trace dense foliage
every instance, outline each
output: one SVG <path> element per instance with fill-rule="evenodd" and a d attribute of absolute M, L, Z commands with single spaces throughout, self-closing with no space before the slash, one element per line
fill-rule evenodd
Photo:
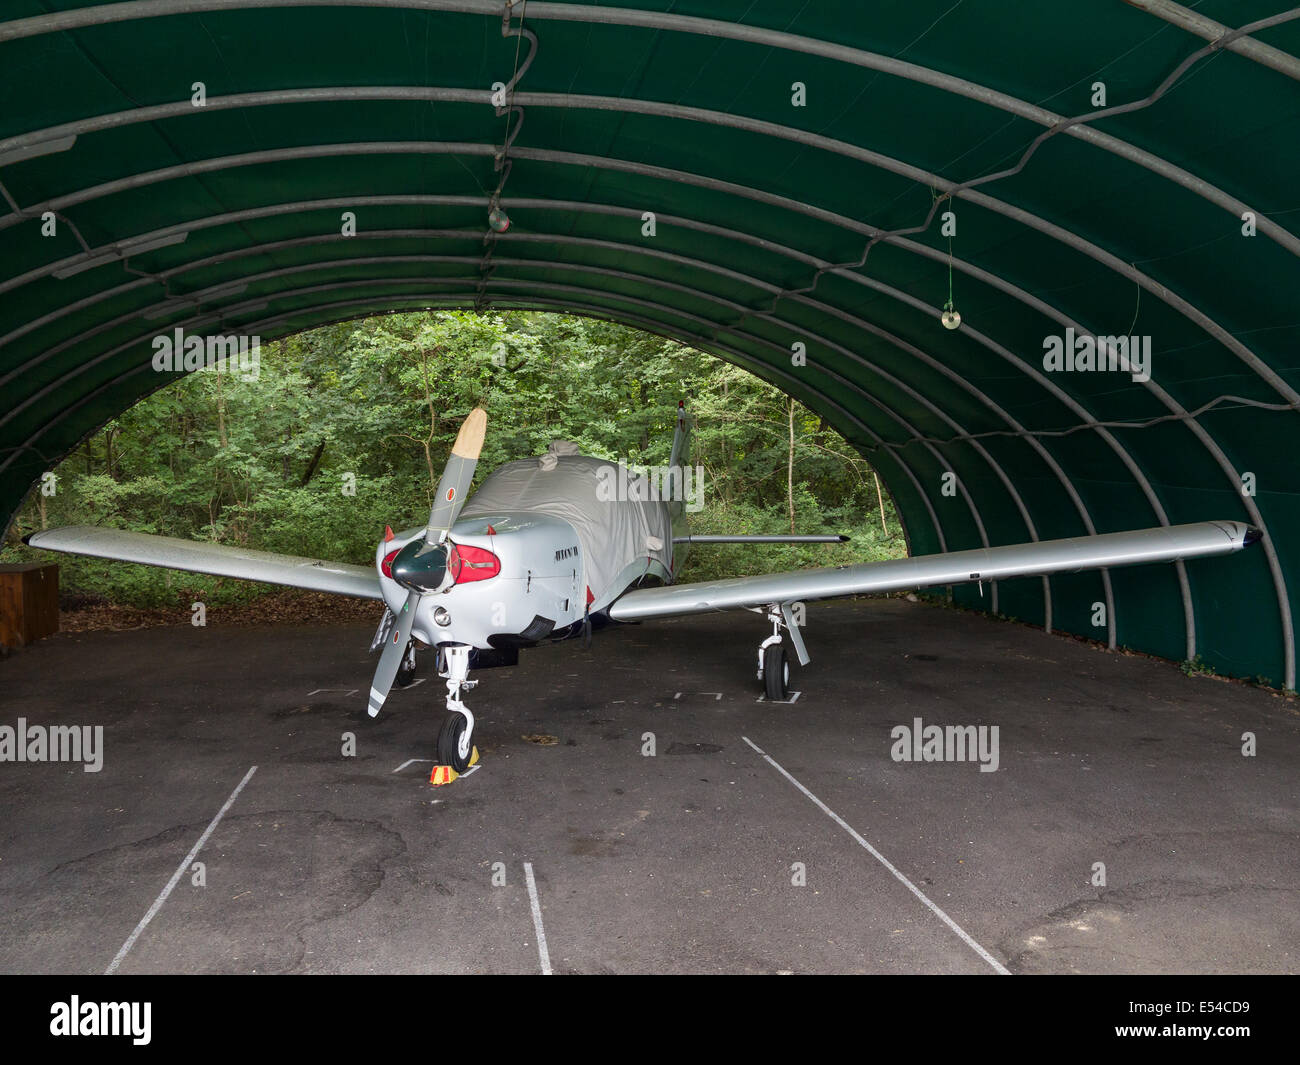
<path fill-rule="evenodd" d="M 477 403 L 487 407 L 490 425 L 478 477 L 510 459 L 543 452 L 554 438 L 575 441 L 584 453 L 646 465 L 667 464 L 677 401 L 684 397 L 697 420 L 693 461 L 705 468 L 704 508 L 691 523 L 695 532 L 847 532 L 854 538 L 847 546 L 696 547 L 682 576 L 686 580 L 900 556 L 906 552 L 891 501 L 885 495 L 883 516 L 871 467 L 817 417 L 753 375 L 676 343 L 602 321 L 522 312 L 398 314 L 331 326 L 263 346 L 257 376 L 202 371 L 158 392 L 104 427 L 58 467 L 55 495 L 32 494 L 16 522 L 0 561 L 51 558 L 15 543 L 22 534 L 50 525 L 95 524 L 368 564 L 386 522 L 398 529 L 424 523 L 432 490 L 462 417 Z M 170 604 L 195 597 L 214 604 L 259 593 L 260 585 L 60 555 L 63 588 L 136 604 Z"/>

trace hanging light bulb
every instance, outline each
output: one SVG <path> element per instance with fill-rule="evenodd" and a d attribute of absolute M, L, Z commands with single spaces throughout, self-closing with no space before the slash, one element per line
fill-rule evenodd
<path fill-rule="evenodd" d="M 953 300 L 953 268 L 952 237 L 950 232 L 949 239 L 948 284 L 949 294 L 940 316 L 941 323 L 945 329 L 955 330 L 960 327 L 962 319 L 960 313 L 956 311 Z"/>

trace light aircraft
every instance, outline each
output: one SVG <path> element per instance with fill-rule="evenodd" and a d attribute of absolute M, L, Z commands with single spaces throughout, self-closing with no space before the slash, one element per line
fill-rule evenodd
<path fill-rule="evenodd" d="M 471 498 L 469 492 L 486 431 L 486 413 L 477 407 L 464 419 L 438 486 L 427 524 L 396 535 L 388 526 L 376 549 L 374 568 L 95 527 L 67 527 L 30 534 L 24 540 L 33 547 L 383 600 L 385 610 L 370 650 L 383 648 L 369 692 L 369 715 L 376 716 L 392 688 L 414 682 L 416 650 L 436 648 L 448 713 L 437 740 L 438 759 L 459 774 L 473 759 L 474 716 L 462 700 L 471 669 L 517 664 L 519 648 L 591 632 L 591 625 L 744 608 L 763 614 L 773 627 L 758 649 L 757 674 L 771 700 L 788 696 L 787 639 L 802 666 L 810 661 L 794 609 L 809 600 L 1230 554 L 1260 539 L 1259 531 L 1241 522 L 1213 521 L 962 551 L 853 565 L 683 584 L 673 582 L 690 544 L 844 541 L 842 536 L 691 536 L 686 532 L 682 466 L 688 458 L 690 419 L 680 402 L 669 467 L 658 486 L 616 462 L 579 455 L 574 445 L 556 441 L 544 456 L 507 463 L 488 476 Z"/>

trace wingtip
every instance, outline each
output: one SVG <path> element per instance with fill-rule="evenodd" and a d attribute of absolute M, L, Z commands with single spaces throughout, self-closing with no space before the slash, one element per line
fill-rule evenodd
<path fill-rule="evenodd" d="M 1261 540 L 1263 536 L 1263 531 L 1259 528 L 1252 526 L 1248 526 L 1243 538 L 1243 544 L 1248 545 L 1253 544 Z"/>
<path fill-rule="evenodd" d="M 850 542 L 851 538 L 848 534 L 840 534 L 838 538 L 839 542 L 842 543 Z"/>
<path fill-rule="evenodd" d="M 36 533 L 31 533 L 24 535 L 21 539 L 22 543 L 27 546 L 32 546 L 30 541 L 32 537 Z"/>

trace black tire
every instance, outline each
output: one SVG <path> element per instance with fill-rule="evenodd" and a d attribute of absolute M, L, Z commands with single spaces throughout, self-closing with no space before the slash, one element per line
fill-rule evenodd
<path fill-rule="evenodd" d="M 408 652 L 403 658 L 403 666 L 399 667 L 394 683 L 396 687 L 405 688 L 413 684 L 416 678 L 417 668 L 415 662 L 415 658 L 408 646 Z M 405 668 L 405 663 L 409 657 L 413 663 L 409 669 Z"/>
<path fill-rule="evenodd" d="M 789 666 L 782 643 L 775 643 L 765 647 L 763 659 L 765 687 L 767 698 L 773 701 L 783 701 L 788 698 L 789 688 Z"/>
<path fill-rule="evenodd" d="M 462 757 L 460 750 L 460 742 L 466 727 L 466 718 L 458 712 L 450 712 L 445 719 L 438 738 L 437 749 L 439 764 L 450 766 L 458 773 L 464 773 L 469 767 L 473 750 L 472 743 Z"/>

